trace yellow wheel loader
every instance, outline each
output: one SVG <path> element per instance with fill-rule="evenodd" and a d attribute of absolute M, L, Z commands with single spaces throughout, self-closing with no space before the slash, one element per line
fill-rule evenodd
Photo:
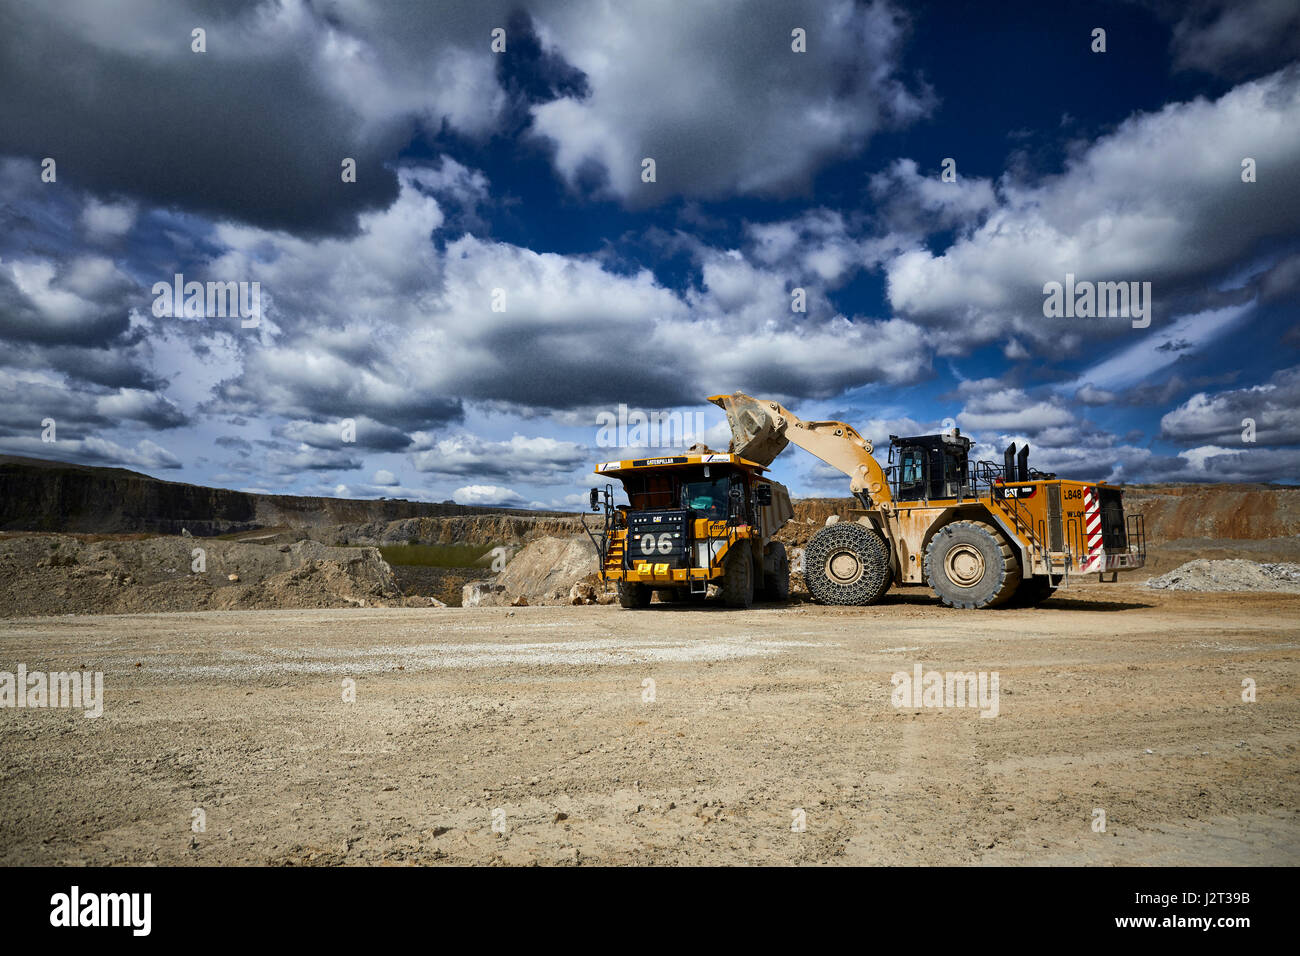
<path fill-rule="evenodd" d="M 1017 454 L 1014 442 L 1005 450 L 1003 462 L 969 461 L 971 441 L 954 428 L 936 436 L 890 437 L 889 468 L 883 469 L 873 456 L 873 445 L 850 425 L 835 421 L 804 421 L 779 404 L 738 393 L 709 398 L 724 410 L 733 436 L 730 451 L 765 467 L 791 442 L 849 476 L 851 492 L 861 505 L 856 521 L 831 523 L 816 533 L 805 548 L 801 567 L 811 596 L 823 604 L 868 605 L 880 599 L 892 583 L 928 585 L 947 606 L 970 609 L 1038 605 L 1074 575 L 1097 572 L 1101 580 L 1145 565 L 1145 533 L 1142 515 L 1124 515 L 1121 490 L 1105 483 L 1066 480 L 1028 468 L 1028 445 Z"/>
<path fill-rule="evenodd" d="M 763 477 L 765 466 L 735 454 L 718 453 L 706 448 L 693 448 L 683 455 L 615 461 L 599 464 L 595 473 L 622 482 L 630 504 L 615 506 L 612 484 L 590 489 L 590 510 L 603 513 L 603 525 L 586 528 L 595 543 L 602 579 L 616 581 L 621 607 L 631 609 L 647 607 L 656 592 L 661 602 L 703 601 L 713 583 L 726 606 L 747 608 L 755 599 L 785 601 L 789 590 L 789 564 L 784 545 L 771 538 L 794 514 L 786 486 Z"/>

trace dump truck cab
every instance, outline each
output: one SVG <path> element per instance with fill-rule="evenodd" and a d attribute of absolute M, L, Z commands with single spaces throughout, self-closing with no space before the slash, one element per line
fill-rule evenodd
<path fill-rule="evenodd" d="M 717 585 L 726 604 L 746 607 L 756 598 L 784 600 L 788 594 L 788 563 L 783 546 L 771 538 L 794 514 L 786 487 L 763 476 L 766 467 L 737 455 L 705 451 L 688 454 L 604 462 L 594 470 L 599 476 L 620 481 L 630 504 L 614 505 L 613 484 L 590 489 L 590 509 L 603 515 L 600 526 L 587 528 L 597 549 L 601 577 L 616 582 L 622 606 L 633 609 L 647 606 L 656 592 L 662 602 L 685 602 L 704 599 L 711 584 Z"/>

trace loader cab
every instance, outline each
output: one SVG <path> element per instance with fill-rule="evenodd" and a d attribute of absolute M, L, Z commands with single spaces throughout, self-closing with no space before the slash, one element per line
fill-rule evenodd
<path fill-rule="evenodd" d="M 942 434 L 910 437 L 890 436 L 889 468 L 895 500 L 905 501 L 958 498 L 970 494 L 968 457 L 971 441 L 954 429 Z"/>

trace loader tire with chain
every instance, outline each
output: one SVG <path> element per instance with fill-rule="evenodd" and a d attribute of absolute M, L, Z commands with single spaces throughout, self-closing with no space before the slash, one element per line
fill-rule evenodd
<path fill-rule="evenodd" d="M 818 603 L 840 605 L 870 605 L 878 602 L 888 589 L 892 579 L 888 543 L 874 528 L 862 523 L 840 522 L 824 527 L 811 538 L 804 552 L 804 579 L 812 596 Z"/>
<path fill-rule="evenodd" d="M 927 581 L 944 604 L 954 608 L 975 609 L 998 607 L 1009 601 L 1022 581 L 1019 562 L 1010 545 L 994 527 L 982 521 L 961 520 L 948 524 L 935 533 L 926 548 L 924 566 Z"/>

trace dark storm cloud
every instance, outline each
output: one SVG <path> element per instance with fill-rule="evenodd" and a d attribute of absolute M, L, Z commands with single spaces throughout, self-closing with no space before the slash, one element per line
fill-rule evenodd
<path fill-rule="evenodd" d="M 251 452 L 253 447 L 251 443 L 246 440 L 233 436 L 219 436 L 214 441 L 215 444 L 221 447 L 232 449 L 243 456 L 247 456 Z"/>
<path fill-rule="evenodd" d="M 403 32 L 400 10 L 354 8 L 358 23 L 326 22 L 310 4 L 257 4 L 187 1 L 176 3 L 102 3 L 3 4 L 0 20 L 0 154 L 57 160 L 59 179 L 103 193 L 119 193 L 210 215 L 303 232 L 337 232 L 352 229 L 357 212 L 389 204 L 398 192 L 395 176 L 381 165 L 408 141 L 418 115 L 436 128 L 447 111 L 469 112 L 476 90 L 463 90 L 460 103 L 434 89 L 421 97 L 418 64 L 446 48 L 447 32 L 433 28 L 409 40 L 414 46 L 401 74 L 382 57 L 385 31 Z M 342 184 L 339 165 L 345 156 L 358 161 L 357 182 Z M 207 52 L 191 51 L 191 30 L 205 28 Z M 436 12 L 429 11 L 425 26 L 436 26 Z M 486 52 L 487 26 L 477 36 Z M 474 23 L 462 26 L 468 44 Z M 477 104 L 490 116 L 492 103 Z"/>
<path fill-rule="evenodd" d="M 111 388 L 157 390 L 165 384 L 147 367 L 147 356 L 139 334 L 129 334 L 102 347 L 64 346 L 47 346 L 28 343 L 8 343 L 0 357 L 0 368 L 19 370 L 55 369 L 77 383 Z"/>
<path fill-rule="evenodd" d="M 40 434 L 42 420 L 53 418 L 60 433 L 75 438 L 89 432 L 113 428 L 131 422 L 162 430 L 177 428 L 189 423 L 189 417 L 165 398 L 147 391 L 123 389 L 100 394 L 72 391 L 63 387 L 32 381 L 0 381 L 0 426 L 9 434 Z"/>
<path fill-rule="evenodd" d="M 1170 49 L 1176 69 L 1198 70 L 1236 80 L 1269 72 L 1300 56 L 1300 5 L 1293 0 L 1148 0 L 1147 5 L 1153 7 L 1163 19 L 1173 24 Z"/>

